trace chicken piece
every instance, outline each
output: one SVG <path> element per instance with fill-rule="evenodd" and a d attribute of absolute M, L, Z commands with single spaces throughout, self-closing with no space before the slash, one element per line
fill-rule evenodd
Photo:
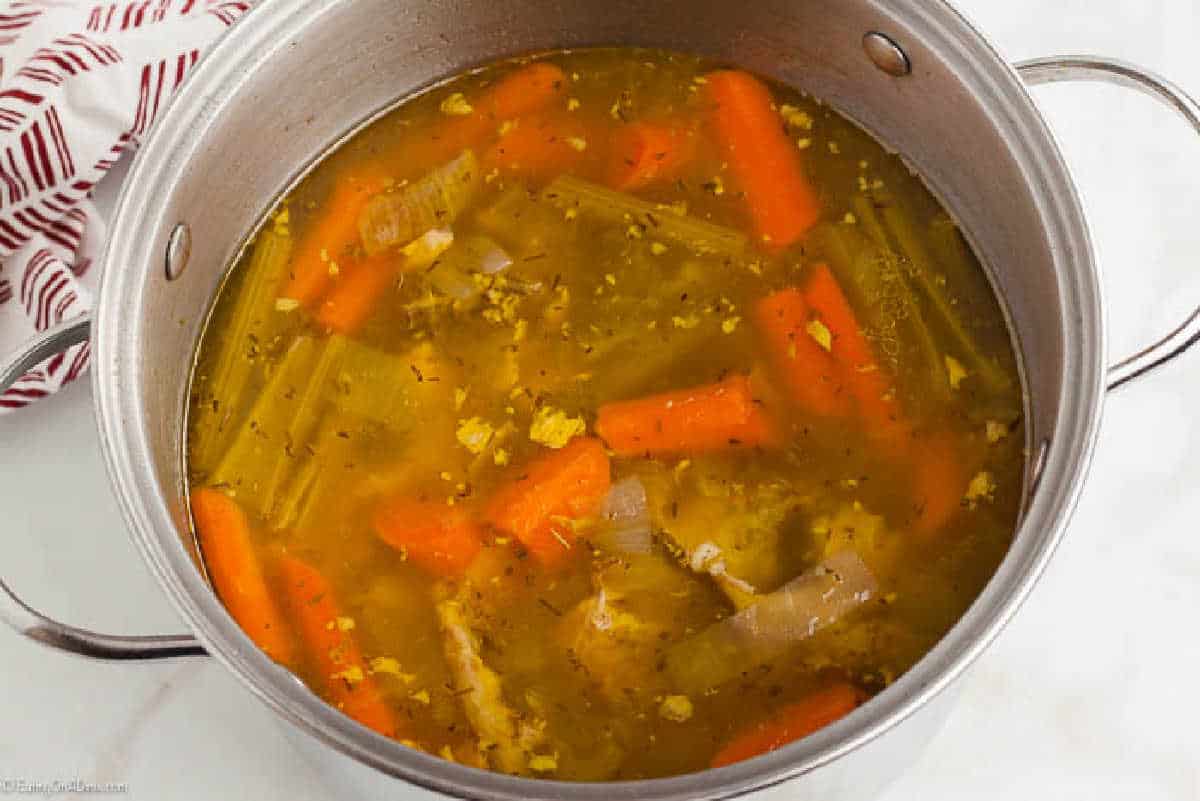
<path fill-rule="evenodd" d="M 437 603 L 436 610 L 443 637 L 445 655 L 456 684 L 461 690 L 466 715 L 479 740 L 480 748 L 493 768 L 511 774 L 527 774 L 536 748 L 544 742 L 543 725 L 537 721 L 525 720 L 504 701 L 501 678 L 483 662 L 477 636 L 468 624 L 463 606 L 458 600 L 448 599 Z"/>
<path fill-rule="evenodd" d="M 721 601 L 705 581 L 690 574 L 661 553 L 648 554 L 626 554 L 599 567 L 593 578 L 597 592 L 573 608 L 561 621 L 558 630 L 559 640 L 571 653 L 573 663 L 582 668 L 607 700 L 613 702 L 654 695 L 664 691 L 657 665 L 669 644 L 679 635 L 679 620 L 704 608 L 715 611 Z"/>
<path fill-rule="evenodd" d="M 839 506 L 833 513 L 816 517 L 812 524 L 812 534 L 820 559 L 826 559 L 841 551 L 850 550 L 858 554 L 876 576 L 884 580 L 893 575 L 896 562 L 903 548 L 903 539 L 888 529 L 883 517 L 873 514 L 857 501 Z"/>
<path fill-rule="evenodd" d="M 618 703 L 640 694 L 653 692 L 652 683 L 657 644 L 664 628 L 624 609 L 619 602 L 611 600 L 602 587 L 597 594 L 582 601 L 563 618 L 559 628 L 560 640 L 573 656 L 573 662 L 581 667 L 608 701 Z"/>

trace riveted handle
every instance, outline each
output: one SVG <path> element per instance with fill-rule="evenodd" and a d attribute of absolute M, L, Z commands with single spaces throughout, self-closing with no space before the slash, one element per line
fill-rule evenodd
<path fill-rule="evenodd" d="M 1139 91 L 1171 107 L 1200 135 L 1200 105 L 1182 88 L 1153 72 L 1124 61 L 1091 55 L 1067 55 L 1040 58 L 1018 63 L 1015 68 L 1024 81 L 1031 86 L 1050 83 L 1084 81 L 1109 83 Z M 1107 373 L 1107 388 L 1111 392 L 1180 356 L 1200 340 L 1200 307 L 1197 307 L 1176 327 L 1160 339 L 1109 367 Z"/>
<path fill-rule="evenodd" d="M 206 655 L 204 649 L 193 636 L 184 634 L 166 635 L 111 635 L 74 627 L 43 615 L 20 598 L 0 576 L 0 619 L 23 636 L 55 649 L 93 658 L 108 660 L 147 660 Z M 85 314 L 46 330 L 25 345 L 10 358 L 0 362 L 0 395 L 6 391 L 29 370 L 51 356 L 87 339 L 90 332 L 90 318 Z"/>

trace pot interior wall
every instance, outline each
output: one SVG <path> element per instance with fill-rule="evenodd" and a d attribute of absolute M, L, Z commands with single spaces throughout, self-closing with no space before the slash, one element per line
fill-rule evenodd
<path fill-rule="evenodd" d="M 509 55 L 552 48 L 625 43 L 690 51 L 740 65 L 801 88 L 845 113 L 907 159 L 960 220 L 989 269 L 1016 331 L 1030 398 L 1028 426 L 1035 446 L 1053 441 L 1065 407 L 1095 414 L 1099 385 L 1100 323 L 1090 255 L 1069 181 L 1038 117 L 1003 64 L 956 15 L 934 0 L 889 4 L 865 1 L 771 0 L 724 3 L 557 0 L 441 0 L 314 2 L 297 9 L 283 0 L 266 0 L 210 58 L 184 89 L 184 101 L 169 109 L 133 171 L 111 246 L 102 297 L 97 372 L 103 415 L 120 421 L 115 447 L 135 454 L 112 457 L 119 482 L 145 467 L 136 463 L 143 455 L 156 480 L 127 504 L 144 540 L 160 538 L 170 519 L 190 543 L 182 506 L 182 426 L 189 369 L 209 304 L 240 244 L 274 198 L 294 181 L 300 171 L 348 129 L 408 94 L 464 68 Z M 1021 563 L 1008 565 L 1012 592 L 1049 551 L 1037 545 L 1064 517 L 1085 457 L 1052 448 L 1046 463 L 1072 477 L 1040 513 Z M 903 45 L 913 65 L 913 74 L 897 80 L 876 69 L 864 55 L 860 39 L 869 30 L 885 31 Z M 162 266 L 167 237 L 180 221 L 192 227 L 191 261 L 179 279 L 168 283 Z M 186 557 L 177 541 L 146 546 L 161 573 L 181 573 Z M 198 619 L 208 614 L 192 578 L 176 576 L 176 599 Z M 1063 447 L 1089 438 L 1095 420 L 1072 419 Z M 1068 323 L 1083 333 L 1068 348 Z"/>

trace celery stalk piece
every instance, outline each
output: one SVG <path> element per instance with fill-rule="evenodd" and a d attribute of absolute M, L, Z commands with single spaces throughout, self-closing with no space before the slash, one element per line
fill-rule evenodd
<path fill-rule="evenodd" d="M 523 272 L 528 274 L 530 265 L 545 267 L 561 259 L 570 258 L 575 247 L 579 244 L 578 226 L 564 224 L 566 215 L 559 207 L 545 200 L 541 192 L 533 193 L 522 185 L 514 184 L 504 190 L 492 201 L 474 215 L 474 221 L 480 229 L 506 249 L 515 263 L 523 266 Z"/>
<path fill-rule="evenodd" d="M 919 300 L 905 278 L 903 269 L 895 253 L 885 244 L 878 243 L 884 231 L 868 198 L 860 197 L 855 199 L 855 210 L 859 223 L 827 225 L 814 234 L 814 240 L 822 245 L 829 263 L 883 357 L 897 370 L 924 377 L 922 384 L 927 385 L 935 397 L 944 402 L 949 399 L 950 388 L 946 378 L 941 351 L 927 322 L 922 315 Z M 911 343 L 904 359 L 900 352 L 906 342 Z"/>
<path fill-rule="evenodd" d="M 249 510 L 269 517 L 274 508 L 280 485 L 292 460 L 305 447 L 322 410 L 324 384 L 340 349 L 336 341 L 318 342 L 310 337 L 301 337 L 296 340 L 272 374 L 240 429 L 213 472 L 212 483 L 230 488 Z"/>
<path fill-rule="evenodd" d="M 420 404 L 418 393 L 421 378 L 408 359 L 401 355 L 380 351 L 340 337 L 334 339 L 341 340 L 342 360 L 337 372 L 330 399 L 339 410 L 380 424 L 395 433 L 403 433 L 411 429 L 415 422 L 414 415 Z"/>
<path fill-rule="evenodd" d="M 605 354 L 595 360 L 597 371 L 603 371 L 606 397 L 613 399 L 621 399 L 635 395 L 656 377 L 662 375 L 666 369 L 700 350 L 721 336 L 719 327 L 715 323 L 684 331 L 677 331 L 670 341 L 656 343 L 656 347 L 650 348 L 637 344 L 643 340 L 631 339 L 617 343 Z"/>
<path fill-rule="evenodd" d="M 275 508 L 271 523 L 276 531 L 307 528 L 315 524 L 314 515 L 318 510 L 329 507 L 333 493 L 341 490 L 341 482 L 348 474 L 345 466 L 351 446 L 341 433 L 348 428 L 359 429 L 359 421 L 351 420 L 334 410 L 329 410 L 321 419 L 311 439 L 311 446 L 304 449 L 302 456 L 304 461 L 288 484 Z"/>
<path fill-rule="evenodd" d="M 280 456 L 286 457 L 286 433 L 296 409 L 295 398 L 306 383 L 319 354 L 320 346 L 311 337 L 302 337 L 295 341 L 279 363 L 270 373 L 266 383 L 239 430 L 213 471 L 211 479 L 215 485 L 228 487 L 248 508 L 260 513 L 263 508 L 260 494 L 265 485 L 268 470 Z"/>
<path fill-rule="evenodd" d="M 333 437 L 331 413 L 349 415 L 354 419 L 380 424 L 392 435 L 411 431 L 419 401 L 419 381 L 408 359 L 364 346 L 339 335 L 320 341 L 304 336 L 296 341 L 273 372 L 240 431 L 213 473 L 212 482 L 232 489 L 249 509 L 271 520 L 277 529 L 293 525 L 303 517 L 305 500 L 321 482 L 317 465 L 328 464 L 328 455 L 340 450 L 340 439 Z"/>
<path fill-rule="evenodd" d="M 722 337 L 720 316 L 705 314 L 696 326 L 689 328 L 672 327 L 670 317 L 680 306 L 679 296 L 687 292 L 700 296 L 705 286 L 704 276 L 721 266 L 713 256 L 705 259 L 691 257 L 676 272 L 665 274 L 654 260 L 646 262 L 646 274 L 655 276 L 654 283 L 641 294 L 630 297 L 619 308 L 610 301 L 605 306 L 613 330 L 597 336 L 585 329 L 578 331 L 575 347 L 586 345 L 588 349 L 584 362 L 587 371 L 603 377 L 603 399 L 623 399 L 635 395 L 671 366 L 696 354 Z M 575 379 L 564 377 L 562 382 L 541 387 L 551 391 Z M 647 324 L 653 321 L 664 323 L 648 330 Z M 601 322 L 600 327 L 605 329 L 609 323 Z"/>
<path fill-rule="evenodd" d="M 261 352 L 280 327 L 280 314 L 275 308 L 275 289 L 286 275 L 292 248 L 292 239 L 277 228 L 266 228 L 258 234 L 245 271 L 245 279 L 238 292 L 210 372 L 204 382 L 209 399 L 197 406 L 193 429 L 192 463 L 197 470 L 207 472 L 227 446 L 241 415 L 245 414 L 244 394 L 259 363 Z"/>
<path fill-rule="evenodd" d="M 926 248 L 921 235 L 917 232 L 907 214 L 895 204 L 889 204 L 882 211 L 884 224 L 894 237 L 900 251 L 908 258 L 912 273 L 947 332 L 956 343 L 969 371 L 975 374 L 990 393 L 1001 394 L 1011 389 L 1011 383 L 999 365 L 982 352 L 974 338 L 963 323 L 943 284 L 938 281 L 933 261 Z"/>
<path fill-rule="evenodd" d="M 296 472 L 281 500 L 277 505 L 271 521 L 272 527 L 277 531 L 296 527 L 302 515 L 307 511 L 321 472 L 323 467 L 322 453 L 331 433 L 331 428 L 328 418 L 324 418 L 321 422 L 314 440 L 313 450 L 303 450 L 303 464 Z"/>
<path fill-rule="evenodd" d="M 856 195 L 852 202 L 857 222 L 878 247 L 885 250 L 890 250 L 891 246 L 887 234 L 877 214 L 873 199 L 864 195 Z"/>
<path fill-rule="evenodd" d="M 363 245 L 368 255 L 373 255 L 389 247 L 407 244 L 428 230 L 450 225 L 473 199 L 480 184 L 479 166 L 473 151 L 466 150 L 452 161 L 435 169 L 418 180 L 372 198 L 359 218 L 359 229 Z"/>
<path fill-rule="evenodd" d="M 701 254 L 711 254 L 737 258 L 745 256 L 748 249 L 748 238 L 736 230 L 677 213 L 669 208 L 619 192 L 570 176 L 564 175 L 554 180 L 543 192 L 543 198 L 565 210 L 573 210 L 612 225 L 633 226 L 639 236 L 658 237 L 671 240 Z"/>
<path fill-rule="evenodd" d="M 538 198 L 522 185 L 514 184 L 502 191 L 498 197 L 475 215 L 479 225 L 491 235 L 501 237 L 510 234 L 532 218 L 542 218 L 548 223 L 552 218 L 544 211 L 554 211 L 551 207 L 539 202 Z M 556 223 L 562 217 L 555 211 L 553 220 Z"/>
<path fill-rule="evenodd" d="M 263 514 L 273 514 L 293 465 L 294 459 L 288 452 L 310 444 L 318 424 L 327 407 L 329 386 L 341 359 L 346 341 L 340 337 L 333 337 L 325 342 L 305 385 L 298 393 L 296 409 L 285 432 L 284 447 L 275 459 L 265 484 L 261 489 Z"/>
<path fill-rule="evenodd" d="M 948 283 L 952 286 L 959 286 L 973 280 L 978 281 L 978 267 L 971 251 L 961 233 L 957 224 L 946 214 L 937 214 L 930 221 L 928 228 L 928 239 L 929 249 L 934 261 L 946 275 Z"/>

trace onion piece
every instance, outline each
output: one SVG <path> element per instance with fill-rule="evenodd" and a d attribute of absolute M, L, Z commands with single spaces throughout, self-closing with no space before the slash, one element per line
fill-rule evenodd
<path fill-rule="evenodd" d="M 648 517 L 648 501 L 646 489 L 640 479 L 634 477 L 630 477 L 617 482 L 613 485 L 601 506 L 600 512 L 601 516 L 608 520 L 625 520 Z"/>
<path fill-rule="evenodd" d="M 821 564 L 717 625 L 727 626 L 732 634 L 750 641 L 756 647 L 785 646 L 811 636 L 819 629 L 836 622 L 842 615 L 873 597 L 878 591 L 876 579 L 855 551 L 847 550 L 835 554 Z"/>
<path fill-rule="evenodd" d="M 453 247 L 446 249 L 425 273 L 427 282 L 438 294 L 462 302 L 471 302 L 481 295 L 486 285 L 478 280 L 479 274 L 492 275 L 504 270 L 513 263 L 512 258 L 491 237 L 476 234 L 463 237 L 455 241 Z"/>
<path fill-rule="evenodd" d="M 638 478 L 631 477 L 621 480 L 612 486 L 600 509 L 600 519 L 591 538 L 595 545 L 614 552 L 643 554 L 653 552 L 652 528 L 649 515 L 647 494 L 644 486 Z"/>
<path fill-rule="evenodd" d="M 701 255 L 710 254 L 738 259 L 745 256 L 750 244 L 746 235 L 734 229 L 709 222 L 696 216 L 675 213 L 667 207 L 567 175 L 560 175 L 543 192 L 542 197 L 551 204 L 567 211 L 573 210 L 607 224 L 619 226 L 623 229 L 631 224 L 648 228 L 657 237 L 672 240 Z"/>
<path fill-rule="evenodd" d="M 467 150 L 452 161 L 435 169 L 413 182 L 399 186 L 395 190 L 377 195 L 370 200 L 359 216 L 359 229 L 363 247 L 369 256 L 395 245 L 402 245 L 415 239 L 423 232 L 440 225 L 450 225 L 472 201 L 480 183 L 479 167 L 474 152 Z"/>
<path fill-rule="evenodd" d="M 750 606 L 674 646 L 667 654 L 668 669 L 681 687 L 689 691 L 700 691 L 733 678 L 749 667 L 765 663 L 781 655 L 791 646 L 814 635 L 818 631 L 834 623 L 878 594 L 878 581 L 855 551 L 846 550 L 833 555 L 823 562 Z"/>
<path fill-rule="evenodd" d="M 406 260 L 405 269 L 409 271 L 426 268 L 434 262 L 453 245 L 455 238 L 452 229 L 445 227 L 429 229 L 400 249 Z"/>
<path fill-rule="evenodd" d="M 479 266 L 480 271 L 489 275 L 498 273 L 503 271 L 513 264 L 513 259 L 504 249 L 492 242 L 492 246 L 484 253 L 480 259 Z"/>

